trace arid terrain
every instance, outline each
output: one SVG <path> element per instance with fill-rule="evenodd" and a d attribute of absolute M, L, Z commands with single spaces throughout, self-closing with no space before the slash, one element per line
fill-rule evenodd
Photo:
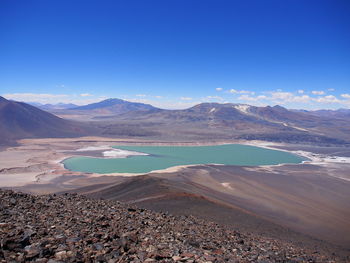
<path fill-rule="evenodd" d="M 311 250 L 302 246 L 267 238 L 261 237 L 255 234 L 243 233 L 208 221 L 201 220 L 192 216 L 174 216 L 164 213 L 158 213 L 113 201 L 89 199 L 79 195 L 58 195 L 35 196 L 9 191 L 0 191 L 0 212 L 1 228 L 0 235 L 1 243 L 0 262 L 200 262 L 310 262 L 340 262 L 345 260 L 343 257 L 315 249 Z"/>
<path fill-rule="evenodd" d="M 77 116 L 89 115 L 85 122 L 61 119 L 50 113 L 38 110 L 31 106 L 3 101 L 2 117 L 20 111 L 22 118 L 32 118 L 48 131 L 47 138 L 38 132 L 36 124 L 27 130 L 22 125 L 21 119 L 16 120 L 15 131 L 22 131 L 5 140 L 0 152 L 0 187 L 35 194 L 49 194 L 78 193 L 94 199 L 106 199 L 177 216 L 194 216 L 208 222 L 214 222 L 226 228 L 277 242 L 288 243 L 346 260 L 350 250 L 350 173 L 350 151 L 347 125 L 340 129 L 349 116 L 338 117 L 332 122 L 336 125 L 328 128 L 331 118 L 312 113 L 314 117 L 308 119 L 308 114 L 289 111 L 283 108 L 273 107 L 268 108 L 244 107 L 237 105 L 203 104 L 185 111 L 165 111 L 140 104 L 132 104 L 113 100 L 119 107 L 108 106 L 108 111 L 97 110 L 95 106 L 71 111 Z M 65 159 L 74 156 L 86 156 L 104 158 L 103 151 L 117 145 L 212 145 L 238 143 L 287 151 L 308 158 L 303 164 L 287 164 L 264 166 L 193 165 L 173 167 L 144 174 L 101 174 L 68 171 L 61 162 Z M 59 138 L 52 132 L 59 132 L 60 126 L 75 132 Z M 61 122 L 54 130 L 47 126 L 48 120 Z M 115 116 L 101 116 L 101 112 Z M 62 108 L 61 113 L 69 111 Z M 39 112 L 40 118 L 34 117 Z"/>
<path fill-rule="evenodd" d="M 175 262 L 182 263 L 350 263 L 350 0 L 317 1 L 237 0 L 175 0 L 97 1 L 41 0 L 21 1 L 5 0 L 0 3 L 0 263 L 130 263 Z"/>
<path fill-rule="evenodd" d="M 347 149 L 340 147 L 305 147 L 294 145 L 250 141 L 245 143 L 268 147 L 302 151 L 311 160 L 301 165 L 287 165 L 248 167 L 211 165 L 177 167 L 144 175 L 132 174 L 90 174 L 67 171 L 60 162 L 67 157 L 80 155 L 99 156 L 102 151 L 75 151 L 82 148 L 112 145 L 168 145 L 172 143 L 161 141 L 147 141 L 139 139 L 119 139 L 95 137 L 84 137 L 68 139 L 27 139 L 20 141 L 20 146 L 10 147 L 0 153 L 7 158 L 1 158 L 1 187 L 39 194 L 66 192 L 76 192 L 95 198 L 116 200 L 161 212 L 169 212 L 176 215 L 192 215 L 243 231 L 258 233 L 262 236 L 295 243 L 302 241 L 306 246 L 320 248 L 345 255 L 350 247 L 349 202 L 350 177 L 349 172 L 350 164 L 330 158 L 342 152 L 345 157 Z M 190 145 L 231 143 L 239 141 L 222 141 L 201 143 L 179 142 L 172 144 L 181 145 Z"/>

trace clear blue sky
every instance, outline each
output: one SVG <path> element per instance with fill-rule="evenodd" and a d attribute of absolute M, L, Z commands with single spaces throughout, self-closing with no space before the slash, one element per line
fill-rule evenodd
<path fill-rule="evenodd" d="M 166 107 L 185 107 L 201 101 L 231 102 L 257 104 L 281 104 L 288 107 L 305 108 L 327 108 L 350 107 L 350 1 L 346 0 L 274 0 L 227 1 L 217 0 L 159 0 L 122 1 L 32 0 L 1 0 L 0 5 L 0 94 L 12 99 L 47 102 L 70 101 L 80 104 L 108 97 L 116 97 L 147 102 Z"/>

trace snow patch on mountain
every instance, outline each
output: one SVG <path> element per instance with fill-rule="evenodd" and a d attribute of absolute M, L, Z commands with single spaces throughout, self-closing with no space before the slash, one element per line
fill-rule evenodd
<path fill-rule="evenodd" d="M 246 114 L 250 114 L 249 110 L 250 108 L 250 106 L 248 105 L 243 105 L 239 104 L 241 105 L 234 105 L 233 107 L 238 110 Z"/>

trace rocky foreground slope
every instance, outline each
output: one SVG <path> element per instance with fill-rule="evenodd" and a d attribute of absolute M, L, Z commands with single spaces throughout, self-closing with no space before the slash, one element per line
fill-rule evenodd
<path fill-rule="evenodd" d="M 206 222 L 190 216 L 175 217 L 167 214 L 154 212 L 125 205 L 115 201 L 95 200 L 79 195 L 54 195 L 36 196 L 4 190 L 0 190 L 0 262 L 101 262 L 253 262 L 336 262 L 340 259 L 314 251 L 310 251 L 271 239 L 261 238 L 252 234 L 243 234 L 236 231 L 227 229 L 211 222 Z"/>

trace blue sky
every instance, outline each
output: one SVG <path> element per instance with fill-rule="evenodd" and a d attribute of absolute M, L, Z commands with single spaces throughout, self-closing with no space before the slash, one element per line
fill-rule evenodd
<path fill-rule="evenodd" d="M 69 102 L 83 104 L 111 97 L 115 97 L 144 102 L 167 108 L 183 108 L 205 101 L 244 103 L 259 105 L 278 104 L 291 108 L 309 108 L 307 109 L 350 107 L 350 1 L 328 0 L 276 0 L 226 1 L 220 0 L 114 1 L 16 0 L 2 0 L 0 4 L 0 94 L 10 99 L 25 101 L 36 101 L 44 103 Z"/>

